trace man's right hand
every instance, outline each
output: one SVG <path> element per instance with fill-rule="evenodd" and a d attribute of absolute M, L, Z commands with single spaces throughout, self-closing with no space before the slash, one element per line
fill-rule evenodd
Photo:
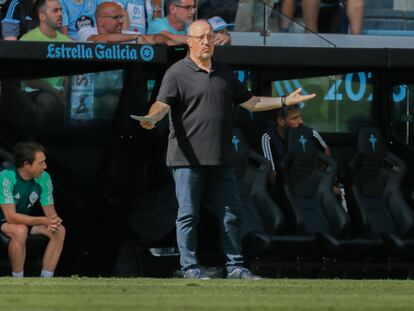
<path fill-rule="evenodd" d="M 156 127 L 156 123 L 163 119 L 164 118 L 166 114 L 168 114 L 170 107 L 166 104 L 162 102 L 158 101 L 156 101 L 150 108 L 149 112 L 148 113 L 144 118 L 148 120 L 142 120 L 140 121 L 140 125 L 145 129 L 150 130 L 154 129 Z"/>
<path fill-rule="evenodd" d="M 154 129 L 156 127 L 155 124 L 156 123 L 144 121 L 140 121 L 140 125 L 145 129 L 150 130 Z"/>
<path fill-rule="evenodd" d="M 61 226 L 62 220 L 58 215 L 49 215 L 51 216 L 46 216 L 46 221 L 45 225 L 47 230 L 50 232 L 54 233 L 58 231 L 60 226 Z"/>

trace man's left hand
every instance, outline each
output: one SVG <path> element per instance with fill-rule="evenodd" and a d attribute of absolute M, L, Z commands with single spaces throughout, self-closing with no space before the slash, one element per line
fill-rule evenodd
<path fill-rule="evenodd" d="M 299 104 L 299 103 L 307 101 L 315 97 L 316 95 L 317 94 L 301 95 L 302 88 L 298 88 L 287 96 L 286 99 L 286 105 L 292 105 Z"/>

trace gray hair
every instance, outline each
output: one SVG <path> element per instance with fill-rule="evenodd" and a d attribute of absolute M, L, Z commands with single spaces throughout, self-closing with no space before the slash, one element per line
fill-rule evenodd
<path fill-rule="evenodd" d="M 167 14 L 171 13 L 170 12 L 170 5 L 181 5 L 181 0 L 167 0 L 166 2 Z"/>
<path fill-rule="evenodd" d="M 192 26 L 196 23 L 197 25 L 200 22 L 205 22 L 209 27 L 214 34 L 214 31 L 211 25 L 207 20 L 203 19 L 198 19 L 194 21 L 189 24 L 187 30 L 187 34 L 189 35 L 191 31 Z"/>

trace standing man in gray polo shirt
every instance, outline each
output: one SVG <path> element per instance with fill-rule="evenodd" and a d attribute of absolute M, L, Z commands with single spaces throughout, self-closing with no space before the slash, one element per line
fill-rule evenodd
<path fill-rule="evenodd" d="M 238 193 L 236 179 L 230 161 L 231 137 L 231 114 L 232 104 L 238 104 L 251 111 L 262 111 L 280 108 L 286 105 L 291 105 L 311 99 L 316 95 L 301 96 L 299 89 L 282 98 L 260 97 L 253 96 L 237 79 L 230 68 L 211 61 L 214 48 L 214 33 L 209 23 L 204 20 L 197 20 L 189 28 L 187 39 L 189 54 L 186 58 L 176 63 L 166 72 L 156 101 L 151 107 L 147 116 L 149 120 L 141 121 L 141 126 L 151 130 L 169 111 L 170 121 L 170 131 L 167 158 L 167 165 L 172 168 L 179 207 L 176 223 L 177 231 L 177 240 L 181 256 L 180 261 L 185 278 L 207 279 L 208 278 L 200 268 L 196 255 L 197 249 L 197 229 L 203 187 L 209 192 L 203 196 L 214 208 L 220 221 L 223 239 L 223 248 L 226 258 L 227 278 L 258 279 L 249 270 L 243 267 L 244 261 L 241 248 L 240 229 L 240 200 Z"/>

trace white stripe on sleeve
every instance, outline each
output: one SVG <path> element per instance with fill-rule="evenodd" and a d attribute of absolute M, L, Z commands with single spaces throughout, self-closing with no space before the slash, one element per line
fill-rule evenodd
<path fill-rule="evenodd" d="M 321 146 L 325 149 L 327 148 L 327 145 L 321 136 L 317 131 L 313 129 L 313 137 L 317 139 Z"/>
<path fill-rule="evenodd" d="M 275 171 L 275 166 L 271 149 L 270 142 L 271 136 L 266 133 L 262 135 L 262 148 L 264 156 L 264 157 L 270 161 L 272 166 L 272 170 Z"/>

